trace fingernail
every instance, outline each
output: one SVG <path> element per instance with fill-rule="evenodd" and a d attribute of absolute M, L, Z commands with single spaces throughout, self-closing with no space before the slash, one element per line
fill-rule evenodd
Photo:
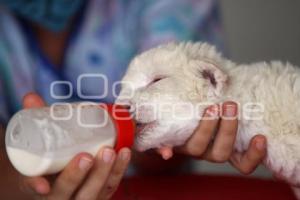
<path fill-rule="evenodd" d="M 255 143 L 257 149 L 261 151 L 265 149 L 266 147 L 265 141 L 262 139 L 260 139 L 256 141 L 256 145 Z"/>
<path fill-rule="evenodd" d="M 237 109 L 236 105 L 230 104 L 225 104 L 223 109 L 224 111 L 224 116 L 227 117 L 235 117 L 237 113 Z"/>
<path fill-rule="evenodd" d="M 104 149 L 102 155 L 102 160 L 106 163 L 110 163 L 112 161 L 113 155 L 114 152 L 110 149 Z"/>
<path fill-rule="evenodd" d="M 121 159 L 124 161 L 126 161 L 130 159 L 130 157 L 131 153 L 128 151 L 124 151 L 122 152 L 121 153 Z"/>
<path fill-rule="evenodd" d="M 85 171 L 86 170 L 90 168 L 92 164 L 92 160 L 91 159 L 86 157 L 82 157 L 79 162 L 79 167 L 80 169 Z"/>
<path fill-rule="evenodd" d="M 218 116 L 219 111 L 218 113 L 219 109 L 217 105 L 212 105 L 214 106 L 210 106 L 206 111 L 206 112 L 209 116 L 214 117 Z"/>

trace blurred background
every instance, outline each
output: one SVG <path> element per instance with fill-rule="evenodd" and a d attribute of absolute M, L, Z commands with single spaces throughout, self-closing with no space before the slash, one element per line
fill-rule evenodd
<path fill-rule="evenodd" d="M 300 66 L 300 28 L 299 24 L 300 20 L 300 11 L 299 13 L 300 4 L 300 0 L 221 0 L 221 13 L 223 20 L 223 24 L 225 32 L 225 44 L 229 57 L 236 62 L 251 63 L 249 62 L 261 61 L 280 60 L 284 62 L 288 61 L 293 64 Z M 232 174 L 241 175 L 228 164 L 212 164 L 204 161 L 198 162 L 194 161 L 193 168 L 196 172 L 207 173 Z M 261 166 L 251 175 L 253 176 L 265 178 L 271 178 L 271 173 Z"/>
<path fill-rule="evenodd" d="M 226 46 L 227 46 L 232 59 L 239 62 L 249 62 L 265 60 L 275 60 L 289 61 L 294 64 L 300 65 L 300 28 L 299 24 L 300 20 L 300 11 L 299 13 L 300 4 L 300 0 L 220 0 L 225 32 Z"/>

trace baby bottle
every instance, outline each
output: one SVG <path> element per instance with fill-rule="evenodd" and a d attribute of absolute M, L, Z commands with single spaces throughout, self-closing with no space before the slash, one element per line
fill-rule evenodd
<path fill-rule="evenodd" d="M 95 156 L 99 149 L 104 146 L 108 146 L 112 147 L 117 151 L 123 147 L 131 147 L 133 143 L 135 127 L 134 123 L 127 109 L 119 105 L 109 104 L 103 104 L 88 102 L 82 102 L 80 103 L 56 103 L 49 107 L 25 109 L 15 114 L 9 122 L 6 131 L 5 141 L 7 153 L 10 160 L 14 167 L 22 174 L 28 176 L 36 176 L 56 173 L 62 170 L 75 155 L 81 152 L 87 152 Z"/>

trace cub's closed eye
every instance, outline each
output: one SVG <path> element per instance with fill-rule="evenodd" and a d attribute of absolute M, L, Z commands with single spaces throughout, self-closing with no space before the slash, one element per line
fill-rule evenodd
<path fill-rule="evenodd" d="M 162 76 L 160 77 L 156 77 L 146 86 L 148 87 L 154 84 L 155 83 L 156 83 L 168 77 L 164 77 Z"/>
<path fill-rule="evenodd" d="M 160 78 L 156 78 L 151 82 L 154 83 L 155 83 L 163 79 L 163 77 L 158 77 Z"/>

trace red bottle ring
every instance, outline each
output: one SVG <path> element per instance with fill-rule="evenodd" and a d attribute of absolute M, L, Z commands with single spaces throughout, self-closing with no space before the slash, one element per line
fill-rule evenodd
<path fill-rule="evenodd" d="M 127 109 L 120 105 L 112 104 L 101 104 L 100 106 L 106 110 L 109 114 L 114 123 L 117 135 L 116 143 L 115 144 L 114 149 L 118 152 L 121 148 L 126 147 L 130 148 L 133 146 L 135 133 L 135 124 L 130 114 Z"/>

